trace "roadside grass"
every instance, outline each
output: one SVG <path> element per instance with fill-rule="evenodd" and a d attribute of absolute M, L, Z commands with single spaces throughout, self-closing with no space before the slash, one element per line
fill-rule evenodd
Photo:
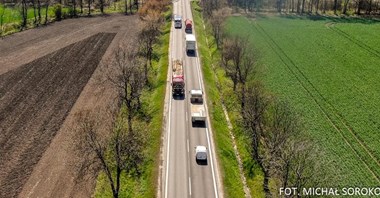
<path fill-rule="evenodd" d="M 140 178 L 138 178 L 124 174 L 122 176 L 121 182 L 120 197 L 143 197 L 150 198 L 156 196 L 157 181 L 159 162 L 159 155 L 161 140 L 161 134 L 162 130 L 164 101 L 165 97 L 167 72 L 168 68 L 168 53 L 171 23 L 170 19 L 171 13 L 171 7 L 165 14 L 165 18 L 169 19 L 164 26 L 158 43 L 153 47 L 157 58 L 152 61 L 152 69 L 150 72 L 150 88 L 145 90 L 142 96 L 142 109 L 143 115 L 137 120 L 135 120 L 135 125 L 145 128 L 147 130 L 146 137 L 147 144 L 145 152 L 145 159 L 141 168 L 142 170 L 142 174 Z M 108 181 L 104 173 L 100 173 L 98 177 L 95 192 L 95 197 L 104 198 L 112 197 Z M 121 109 L 121 111 L 125 111 L 125 109 Z"/>
<path fill-rule="evenodd" d="M 380 144 L 379 140 L 380 136 L 380 113 L 378 109 L 380 102 L 380 82 L 378 78 L 380 71 L 377 69 L 380 61 L 380 38 L 378 34 L 380 30 L 380 23 L 352 23 L 333 21 L 329 19 L 317 20 L 311 20 L 303 18 L 296 18 L 292 19 L 279 17 L 258 18 L 251 20 L 244 17 L 230 17 L 227 21 L 226 31 L 230 34 L 243 36 L 260 51 L 258 62 L 260 72 L 257 77 L 263 81 L 267 89 L 290 102 L 299 114 L 306 126 L 305 133 L 313 139 L 323 151 L 324 157 L 320 160 L 328 178 L 326 186 L 340 187 L 347 186 L 372 186 L 380 184 Z"/>
<path fill-rule="evenodd" d="M 232 82 L 226 76 L 224 70 L 220 66 L 220 53 L 217 47 L 210 28 L 209 24 L 205 24 L 205 30 L 203 27 L 204 22 L 201 13 L 201 9 L 197 1 L 192 1 L 192 7 L 193 17 L 197 34 L 198 47 L 205 84 L 212 127 L 214 132 L 216 145 L 216 150 L 219 161 L 225 192 L 225 197 L 236 197 L 240 198 L 245 196 L 242 183 L 240 176 L 237 159 L 235 155 L 226 119 L 222 107 L 222 101 L 226 106 L 229 113 L 229 117 L 233 125 L 233 132 L 235 136 L 238 148 L 243 164 L 245 170 L 250 169 L 250 177 L 247 177 L 247 182 L 250 189 L 252 197 L 264 197 L 262 185 L 263 175 L 260 169 L 250 160 L 249 153 L 245 146 L 246 141 L 241 134 L 235 123 L 237 119 L 238 114 L 231 109 L 231 104 L 235 104 L 237 100 L 236 95 L 232 93 Z M 248 171 L 245 171 L 245 175 L 248 176 Z"/>

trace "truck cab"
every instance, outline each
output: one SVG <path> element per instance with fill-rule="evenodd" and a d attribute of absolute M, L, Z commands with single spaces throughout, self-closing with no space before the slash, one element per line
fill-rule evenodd
<path fill-rule="evenodd" d="M 190 33 L 191 35 L 192 31 L 192 21 L 190 19 L 186 19 L 185 22 L 185 31 L 186 33 Z"/>
<path fill-rule="evenodd" d="M 174 21 L 174 27 L 177 28 L 181 29 L 182 27 L 182 16 L 178 15 L 174 15 L 174 19 L 173 17 Z"/>
<path fill-rule="evenodd" d="M 191 90 L 190 93 L 190 99 L 191 103 L 203 103 L 203 94 L 202 90 Z"/>

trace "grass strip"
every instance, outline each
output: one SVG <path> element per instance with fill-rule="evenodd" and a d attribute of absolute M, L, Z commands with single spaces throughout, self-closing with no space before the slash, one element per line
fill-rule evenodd
<path fill-rule="evenodd" d="M 225 75 L 224 70 L 219 66 L 220 54 L 218 50 L 214 39 L 210 31 L 209 25 L 204 22 L 201 15 L 201 9 L 197 1 L 193 1 L 192 4 L 193 17 L 195 24 L 195 28 L 197 33 L 198 47 L 205 83 L 206 91 L 208 98 L 208 104 L 210 111 L 211 125 L 214 131 L 216 146 L 216 150 L 220 164 L 221 173 L 224 185 L 225 197 L 244 197 L 243 185 L 239 173 L 238 163 L 234 151 L 232 141 L 230 137 L 227 123 L 222 106 L 222 97 L 225 103 L 232 104 L 236 99 L 230 88 L 231 82 Z M 233 131 L 238 143 L 238 149 L 243 161 L 245 172 L 248 167 L 253 170 L 254 174 L 246 175 L 249 188 L 250 188 L 252 197 L 264 197 L 262 186 L 262 174 L 258 167 L 246 166 L 253 163 L 249 159 L 249 154 L 247 150 L 242 149 L 246 143 L 240 134 L 236 133 L 236 124 L 234 123 L 236 115 L 229 113 L 234 129 Z M 205 28 L 202 27 L 205 23 Z"/>
<path fill-rule="evenodd" d="M 120 196 L 118 197 L 131 197 L 135 198 L 144 197 L 150 198 L 155 197 L 156 193 L 159 162 L 160 141 L 162 125 L 164 103 L 166 87 L 166 81 L 168 66 L 168 51 L 170 35 L 171 17 L 171 8 L 169 11 L 165 13 L 166 22 L 158 43 L 154 46 L 154 50 L 156 57 L 152 62 L 152 69 L 150 78 L 151 80 L 151 89 L 144 91 L 142 98 L 142 104 L 143 108 L 151 118 L 147 126 L 148 135 L 147 140 L 146 157 L 142 167 L 142 174 L 140 178 L 131 177 L 125 174 L 122 175 L 121 183 Z M 108 181 L 104 173 L 100 173 L 97 182 L 95 193 L 95 197 L 103 198 L 104 197 L 112 197 L 112 194 L 110 190 Z M 144 122 L 137 122 L 137 124 L 147 124 Z"/>

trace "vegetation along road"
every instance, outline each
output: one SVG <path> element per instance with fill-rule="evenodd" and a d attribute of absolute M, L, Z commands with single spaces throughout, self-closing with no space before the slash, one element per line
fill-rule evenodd
<path fill-rule="evenodd" d="M 377 188 L 375 196 L 380 196 L 380 68 L 380 0 L 374 0 L 146 0 L 142 1 L 134 0 L 1 0 L 0 5 L 0 197 L 115 197 L 157 197 L 161 198 L 204 197 L 228 198 L 277 197 L 303 197 L 316 196 L 314 189 L 320 187 L 338 189 L 332 194 L 319 194 L 320 198 L 339 193 L 344 188 Z M 372 196 L 365 191 L 354 192 L 353 197 Z"/>

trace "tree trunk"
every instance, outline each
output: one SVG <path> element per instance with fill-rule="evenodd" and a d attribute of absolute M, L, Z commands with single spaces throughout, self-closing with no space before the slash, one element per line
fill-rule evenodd
<path fill-rule="evenodd" d="M 369 1 L 368 15 L 370 15 L 372 11 L 372 0 Z"/>
<path fill-rule="evenodd" d="M 34 19 L 34 23 L 33 21 L 34 25 L 37 25 L 37 9 L 36 5 L 35 0 L 32 0 L 33 9 Z"/>
<path fill-rule="evenodd" d="M 49 3 L 47 0 L 45 11 L 45 25 L 47 25 L 48 21 L 48 11 Z"/>
<path fill-rule="evenodd" d="M 129 0 L 129 6 L 130 14 L 133 14 L 132 9 L 133 3 L 132 5 L 132 0 Z"/>
<path fill-rule="evenodd" d="M 83 14 L 83 0 L 80 0 L 80 13 Z"/>
<path fill-rule="evenodd" d="M 103 15 L 104 13 L 104 0 L 99 0 L 100 6 L 100 10 Z"/>
<path fill-rule="evenodd" d="M 360 15 L 361 13 L 361 4 L 362 0 L 359 0 L 357 7 L 357 15 Z"/>
<path fill-rule="evenodd" d="M 344 3 L 344 5 L 342 13 L 345 15 L 347 11 L 347 6 L 349 2 L 349 0 L 345 0 Z"/>
<path fill-rule="evenodd" d="M 304 12 L 304 10 L 305 0 L 302 0 L 302 3 L 301 14 L 305 13 Z"/>
<path fill-rule="evenodd" d="M 316 12 L 314 13 L 318 14 L 319 4 L 320 0 L 317 0 L 316 3 Z"/>
<path fill-rule="evenodd" d="M 77 16 L 76 11 L 76 0 L 72 0 L 73 8 L 73 16 L 76 17 Z"/>
<path fill-rule="evenodd" d="M 334 14 L 337 15 L 337 0 L 334 0 L 334 5 L 333 10 L 334 8 Z"/>
<path fill-rule="evenodd" d="M 313 13 L 312 12 L 313 7 L 312 9 L 313 6 L 313 2 L 314 4 L 313 0 L 309 0 L 309 13 Z"/>
<path fill-rule="evenodd" d="M 262 168 L 264 173 L 264 177 L 263 186 L 266 197 L 272 197 L 271 194 L 269 187 L 269 180 L 270 174 L 269 176 L 269 171 L 264 168 L 262 164 L 261 166 Z"/>
<path fill-rule="evenodd" d="M 299 15 L 300 13 L 300 0 L 297 0 L 297 7 L 296 11 Z"/>
<path fill-rule="evenodd" d="M 38 15 L 38 24 L 41 24 L 41 1 L 39 0 L 37 0 Z"/>
<path fill-rule="evenodd" d="M 88 0 L 88 16 L 92 15 L 91 14 L 91 0 Z"/>
<path fill-rule="evenodd" d="M 127 16 L 128 12 L 128 3 L 127 2 L 129 1 L 125 0 L 125 13 Z"/>

